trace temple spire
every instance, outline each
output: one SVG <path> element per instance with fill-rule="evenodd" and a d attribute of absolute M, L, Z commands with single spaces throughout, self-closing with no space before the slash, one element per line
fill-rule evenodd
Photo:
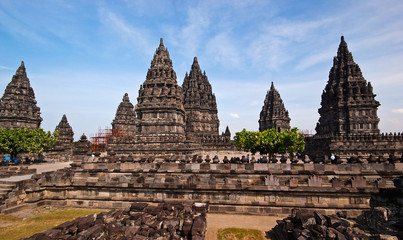
<path fill-rule="evenodd" d="M 277 132 L 283 131 L 290 128 L 290 120 L 288 112 L 285 108 L 282 100 L 277 90 L 274 86 L 274 82 L 271 82 L 271 86 L 269 91 L 267 92 L 262 109 L 260 114 L 259 125 L 259 131 L 263 131 L 268 129 L 275 128 Z"/>
<path fill-rule="evenodd" d="M 337 51 L 337 57 L 334 58 L 333 65 L 329 73 L 329 78 L 322 96 L 321 107 L 319 110 L 320 117 L 316 129 L 317 134 L 322 135 L 348 135 L 352 133 L 358 133 L 363 132 L 371 134 L 379 134 L 378 124 L 379 120 L 377 116 L 377 108 L 380 104 L 374 99 L 375 95 L 372 90 L 371 84 L 366 81 L 359 66 L 355 62 L 346 42 L 343 35 Z"/>
<path fill-rule="evenodd" d="M 216 99 L 212 91 L 212 88 L 205 73 L 203 74 L 199 65 L 197 57 L 194 58 L 189 75 L 185 75 L 182 87 L 184 98 L 183 100 L 186 113 L 185 119 L 186 123 L 186 130 L 187 134 L 196 134 L 194 135 L 211 134 L 218 135 L 219 129 L 219 122 L 217 114 L 217 108 Z"/>
<path fill-rule="evenodd" d="M 12 129 L 19 128 L 23 128 L 27 127 L 31 129 L 40 127 L 42 119 L 40 116 L 40 108 L 36 105 L 37 103 L 33 89 L 30 84 L 29 78 L 27 76 L 25 65 L 23 61 L 21 61 L 21 64 L 16 71 L 11 81 L 7 86 L 4 92 L 4 94 L 0 101 L 0 128 L 7 128 Z"/>

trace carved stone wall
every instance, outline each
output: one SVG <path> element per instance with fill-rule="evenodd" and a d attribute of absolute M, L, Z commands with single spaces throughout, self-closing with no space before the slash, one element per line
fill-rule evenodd
<path fill-rule="evenodd" d="M 344 211 L 351 216 L 359 215 L 362 210 L 369 209 L 369 201 L 371 194 L 377 192 L 381 187 L 393 188 L 393 179 L 401 175 L 403 168 L 403 163 L 339 164 L 235 164 L 215 163 L 169 163 L 125 162 L 109 158 L 90 158 L 71 169 L 66 169 L 34 176 L 27 185 L 15 190 L 5 202 L 4 211 L 12 211 L 10 208 L 23 204 L 51 204 L 78 207 L 111 208 L 121 208 L 127 206 L 134 201 L 148 202 L 179 201 L 186 200 L 209 203 L 209 212 L 232 213 L 244 213 L 262 215 L 287 215 L 295 208 L 299 208 L 320 210 L 327 214 L 333 214 L 339 211 Z"/>

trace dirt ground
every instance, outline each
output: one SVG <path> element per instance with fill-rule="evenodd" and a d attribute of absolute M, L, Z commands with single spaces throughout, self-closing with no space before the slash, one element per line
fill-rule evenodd
<path fill-rule="evenodd" d="M 232 227 L 237 228 L 243 228 L 256 229 L 262 231 L 265 236 L 264 232 L 268 231 L 274 227 L 277 224 L 276 221 L 277 220 L 283 219 L 283 217 L 267 216 L 242 215 L 229 214 L 207 214 L 207 227 L 206 240 L 216 240 L 218 231 L 221 228 L 228 228 Z"/>

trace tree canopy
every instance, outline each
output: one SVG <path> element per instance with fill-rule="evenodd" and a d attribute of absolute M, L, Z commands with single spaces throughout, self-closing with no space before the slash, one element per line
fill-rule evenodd
<path fill-rule="evenodd" d="M 51 149 L 55 144 L 57 140 L 58 136 L 58 131 L 56 131 L 52 134 L 50 131 L 46 132 L 41 128 L 33 129 L 35 130 L 25 129 L 0 129 L 0 153 L 9 153 L 12 157 L 16 157 L 20 153 L 42 153 L 47 151 Z"/>
<path fill-rule="evenodd" d="M 246 131 L 244 128 L 241 132 L 237 132 L 234 137 L 235 145 L 239 148 L 245 151 L 249 151 L 253 154 L 259 152 L 262 154 L 269 154 L 271 160 L 275 153 L 279 153 L 283 154 L 287 153 L 290 154 L 290 158 L 293 158 L 295 153 L 299 151 L 303 151 L 305 148 L 305 143 L 303 135 L 298 133 L 298 128 L 293 128 L 290 130 L 286 130 L 282 132 L 278 132 L 273 128 L 260 132 L 256 132 Z"/>

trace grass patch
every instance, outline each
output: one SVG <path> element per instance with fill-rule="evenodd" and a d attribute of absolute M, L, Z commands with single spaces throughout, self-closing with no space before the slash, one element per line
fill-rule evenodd
<path fill-rule="evenodd" d="M 227 228 L 223 229 L 219 229 L 218 231 L 218 235 L 217 236 L 219 240 L 264 240 L 266 239 L 261 231 L 255 229 L 251 229 L 231 228 Z"/>
<path fill-rule="evenodd" d="M 9 222 L 19 221 L 21 219 L 16 217 L 15 216 L 7 215 L 0 215 L 0 221 L 4 221 Z"/>
<path fill-rule="evenodd" d="M 11 222 L 13 225 L 1 228 L 0 229 L 0 239 L 16 240 L 32 236 L 34 234 L 41 232 L 59 225 L 62 223 L 76 219 L 77 217 L 84 216 L 91 214 L 100 213 L 106 210 L 94 209 L 59 209 L 52 212 L 40 214 L 26 219 L 22 219 L 7 215 L 0 215 L 0 220 L 5 221 Z"/>

